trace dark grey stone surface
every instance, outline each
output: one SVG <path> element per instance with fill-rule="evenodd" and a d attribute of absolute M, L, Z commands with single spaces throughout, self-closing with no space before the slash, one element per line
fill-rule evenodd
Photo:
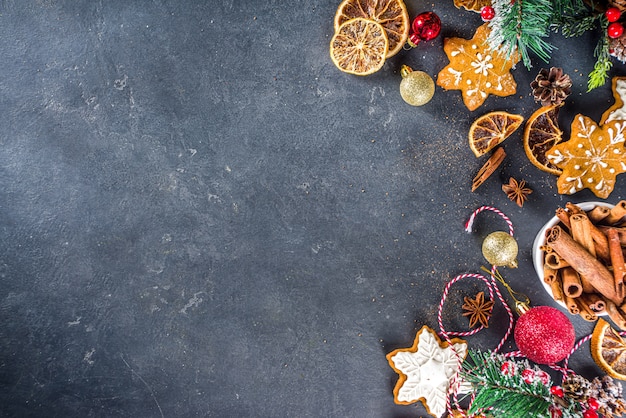
<path fill-rule="evenodd" d="M 474 113 L 466 110 L 458 93 L 437 89 L 434 99 L 421 109 L 407 106 L 399 96 L 399 68 L 404 62 L 433 76 L 448 63 L 441 46 L 445 36 L 469 37 L 481 22 L 478 15 L 455 9 L 451 0 L 432 3 L 407 0 L 411 16 L 430 9 L 441 15 L 442 36 L 391 58 L 380 72 L 365 78 L 343 74 L 329 61 L 328 48 L 337 1 L 106 1 L 6 0 L 0 3 L 0 350 L 0 416 L 273 417 L 424 417 L 423 406 L 395 406 L 391 392 L 397 378 L 384 356 L 394 348 L 410 346 L 417 330 L 424 324 L 436 328 L 436 308 L 447 280 L 463 272 L 480 272 L 482 237 L 506 226 L 495 214 L 480 215 L 473 235 L 463 232 L 464 221 L 478 205 L 495 205 L 512 218 L 520 248 L 520 268 L 504 272 L 515 289 L 527 293 L 535 305 L 553 304 L 533 273 L 530 251 L 535 234 L 556 208 L 570 201 L 596 200 L 587 190 L 574 196 L 557 195 L 555 177 L 537 170 L 525 157 L 519 131 L 504 143 L 508 158 L 496 174 L 473 194 L 469 183 L 484 160 L 475 158 L 467 146 L 467 131 L 474 118 L 492 109 L 530 115 L 536 108 L 528 85 L 542 66 L 562 66 L 576 83 L 560 118 L 566 132 L 575 113 L 582 112 L 596 120 L 613 101 L 609 85 L 586 94 L 586 77 L 593 65 L 594 35 L 571 41 L 552 35 L 559 48 L 548 65 L 537 61 L 530 71 L 520 65 L 513 73 L 519 85 L 516 96 L 490 99 Z M 507 326 L 502 307 L 497 306 L 490 329 L 467 339 L 474 348 L 493 349 Z M 443 318 L 451 329 L 465 329 L 458 302 L 481 287 L 469 281 L 456 287 Z M 522 210 L 509 201 L 499 188 L 510 176 L 526 179 L 534 192 Z M 584 347 L 572 360 L 573 368 L 591 378 L 600 373 Z M 615 202 L 626 197 L 625 177 L 618 177 L 618 185 L 608 201 Z M 579 338 L 593 326 L 573 317 Z M 611 74 L 623 75 L 626 70 L 618 63 Z"/>

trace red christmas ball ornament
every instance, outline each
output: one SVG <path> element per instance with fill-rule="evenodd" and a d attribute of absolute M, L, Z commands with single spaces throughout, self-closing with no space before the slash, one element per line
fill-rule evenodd
<path fill-rule="evenodd" d="M 587 409 L 583 414 L 583 418 L 598 418 L 598 416 L 597 412 L 591 409 Z"/>
<path fill-rule="evenodd" d="M 429 41 L 435 38 L 439 35 L 441 28 L 441 22 L 439 16 L 433 12 L 424 12 L 417 15 L 414 19 L 411 26 L 411 30 L 409 34 L 408 42 L 411 47 L 415 47 L 422 41 Z"/>
<path fill-rule="evenodd" d="M 624 32 L 624 28 L 622 24 L 618 22 L 613 22 L 608 25 L 607 31 L 607 35 L 611 38 L 616 39 L 614 38 L 619 38 Z"/>
<path fill-rule="evenodd" d="M 514 332 L 514 339 L 520 351 L 530 360 L 539 364 L 552 364 L 563 360 L 571 351 L 575 342 L 575 330 L 569 318 L 559 310 L 548 306 L 540 306 L 529 309 L 523 306 L 520 310 L 522 314 L 518 320 Z"/>
<path fill-rule="evenodd" d="M 621 15 L 621 11 L 616 7 L 610 7 L 606 10 L 605 15 L 606 17 L 609 22 L 616 22 L 620 19 Z"/>
<path fill-rule="evenodd" d="M 483 6 L 480 11 L 481 19 L 485 22 L 491 21 L 495 16 L 495 11 L 493 7 L 491 6 Z"/>

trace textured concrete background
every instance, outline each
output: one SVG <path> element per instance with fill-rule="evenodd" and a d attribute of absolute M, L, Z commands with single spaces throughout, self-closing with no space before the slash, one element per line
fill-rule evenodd
<path fill-rule="evenodd" d="M 0 416 L 90 417 L 95 416 L 416 417 L 426 415 L 423 406 L 394 406 L 392 392 L 397 376 L 387 364 L 385 354 L 398 347 L 409 347 L 422 324 L 436 328 L 436 308 L 446 281 L 463 272 L 478 272 L 483 260 L 479 247 L 486 233 L 507 228 L 495 214 L 481 214 L 473 234 L 463 232 L 464 220 L 481 204 L 495 205 L 512 218 L 520 248 L 520 269 L 504 272 L 516 290 L 527 293 L 535 305 L 552 304 L 531 268 L 530 248 L 535 235 L 557 206 L 596 198 L 586 191 L 570 197 L 556 194 L 556 178 L 533 167 L 524 155 L 520 130 L 503 144 L 509 156 L 495 175 L 473 194 L 470 181 L 485 159 L 476 159 L 467 146 L 467 131 L 473 119 L 493 109 L 530 116 L 536 107 L 528 85 L 542 66 L 562 66 L 576 83 L 560 118 L 565 132 L 577 111 L 596 119 L 613 102 L 609 86 L 586 94 L 586 78 L 593 65 L 594 36 L 571 40 L 551 36 L 560 47 L 549 64 L 537 62 L 530 71 L 520 65 L 514 72 L 519 93 L 509 98 L 490 98 L 474 113 L 462 106 L 460 93 L 437 89 L 434 99 L 421 109 L 405 105 L 398 92 L 402 63 L 435 75 L 448 63 L 441 46 L 445 36 L 470 37 L 481 21 L 477 14 L 455 9 L 451 0 L 433 3 L 407 0 L 410 15 L 433 9 L 444 22 L 441 37 L 391 58 L 380 72 L 365 78 L 339 73 L 327 55 L 337 1 L 121 1 L 3 0 L 0 4 L 0 407 Z M 445 320 L 451 330 L 465 330 L 459 302 L 480 289 L 479 283 L 459 283 L 445 310 Z M 493 349 L 507 326 L 501 305 L 496 308 L 490 329 L 468 339 L 473 348 Z M 534 192 L 522 210 L 509 201 L 499 188 L 511 176 L 527 180 Z M 571 362 L 575 370 L 590 377 L 599 374 L 585 347 Z M 626 179 L 622 176 L 608 202 L 626 198 Z M 588 333 L 592 326 L 573 317 L 579 337 Z M 612 74 L 624 75 L 626 68 L 617 63 Z"/>

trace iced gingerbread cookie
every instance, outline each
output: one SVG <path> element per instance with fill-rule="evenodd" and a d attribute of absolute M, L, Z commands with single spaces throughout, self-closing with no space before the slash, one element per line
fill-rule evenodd
<path fill-rule="evenodd" d="M 587 116 L 579 114 L 574 118 L 571 127 L 571 135 L 569 140 L 556 145 L 549 150 L 546 155 L 548 160 L 558 167 L 563 170 L 557 181 L 558 190 L 559 194 L 573 194 L 585 188 L 589 189 L 599 198 L 606 199 L 613 190 L 617 175 L 626 171 L 625 139 L 624 135 L 626 131 L 626 120 L 613 120 L 599 126 Z"/>
<path fill-rule="evenodd" d="M 615 101 L 613 105 L 603 113 L 600 122 L 601 125 L 614 120 L 626 120 L 626 77 L 614 77 L 612 80 L 612 90 Z"/>
<path fill-rule="evenodd" d="M 406 405 L 421 401 L 432 416 L 440 417 L 446 413 L 446 403 L 451 381 L 460 369 L 461 364 L 467 353 L 467 343 L 463 340 L 456 338 L 452 340 L 452 346 L 446 342 L 442 342 L 434 331 L 427 326 L 423 326 L 417 334 L 412 347 L 404 349 L 398 349 L 386 355 L 390 365 L 400 376 L 394 390 L 394 401 L 398 404 Z"/>
<path fill-rule="evenodd" d="M 471 112 L 481 106 L 490 94 L 503 97 L 515 94 L 517 85 L 510 71 L 520 58 L 518 52 L 507 58 L 506 53 L 492 51 L 487 42 L 490 30 L 487 24 L 482 24 L 476 31 L 473 38 L 469 40 L 461 38 L 444 38 L 444 50 L 448 57 L 450 63 L 437 74 L 437 85 L 447 90 L 461 90 L 464 103 Z"/>

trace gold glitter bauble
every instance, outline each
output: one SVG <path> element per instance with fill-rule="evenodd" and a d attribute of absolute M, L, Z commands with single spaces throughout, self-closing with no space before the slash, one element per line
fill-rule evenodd
<path fill-rule="evenodd" d="M 518 245 L 516 241 L 509 233 L 501 231 L 497 231 L 488 235 L 484 240 L 482 246 L 482 253 L 486 260 L 493 265 L 500 266 L 505 266 L 515 268 L 518 266 L 517 260 L 518 250 Z"/>
<path fill-rule="evenodd" d="M 433 97 L 435 89 L 435 84 L 432 78 L 427 73 L 420 71 L 413 71 L 410 67 L 403 65 L 400 70 L 402 76 L 402 80 L 400 84 L 400 93 L 404 101 L 409 104 L 415 106 L 421 106 L 429 102 Z"/>

